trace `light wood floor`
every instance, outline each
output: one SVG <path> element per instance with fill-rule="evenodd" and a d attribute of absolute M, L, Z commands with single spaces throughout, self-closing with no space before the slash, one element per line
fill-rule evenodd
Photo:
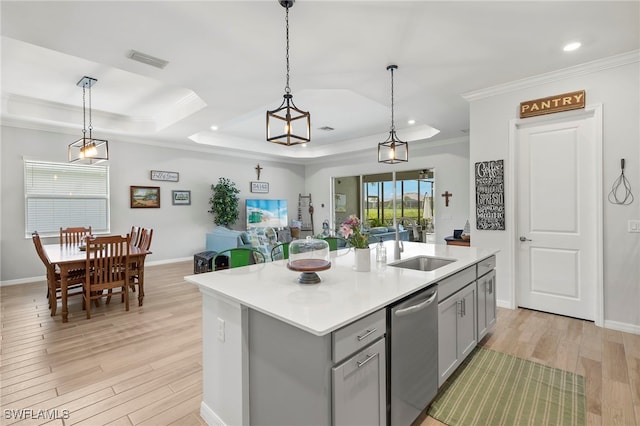
<path fill-rule="evenodd" d="M 103 424 L 120 425 L 201 425 L 205 423 L 199 416 L 202 384 L 201 371 L 201 299 L 198 289 L 182 280 L 182 276 L 192 274 L 192 262 L 146 267 L 146 296 L 143 308 L 132 302 L 129 313 L 117 299 L 107 306 L 92 309 L 92 319 L 86 320 L 79 298 L 70 299 L 69 323 L 61 324 L 60 313 L 54 318 L 49 316 L 44 282 L 0 288 L 1 328 L 0 368 L 2 424 L 99 425 Z M 588 425 L 611 425 L 640 426 L 640 336 L 598 328 L 588 322 L 531 311 L 500 309 L 496 330 L 481 343 L 486 347 L 584 375 L 586 379 Z M 10 410 L 30 410 L 31 415 L 42 415 L 42 410 L 57 410 L 58 417 L 68 418 L 17 421 Z M 421 425 L 439 425 L 438 421 L 428 418 Z"/>

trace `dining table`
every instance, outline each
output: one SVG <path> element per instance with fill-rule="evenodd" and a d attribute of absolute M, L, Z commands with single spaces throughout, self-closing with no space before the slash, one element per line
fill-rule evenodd
<path fill-rule="evenodd" d="M 70 270 L 85 269 L 87 254 L 82 244 L 48 244 L 42 246 L 51 263 L 55 265 L 59 271 L 60 277 L 62 312 L 62 322 L 68 322 L 68 308 L 67 304 L 68 288 L 68 276 Z M 140 268 L 144 268 L 144 262 L 147 255 L 153 252 L 140 248 L 134 245 L 130 245 L 129 256 L 129 264 L 138 263 Z M 140 291 L 139 298 L 144 297 Z"/>

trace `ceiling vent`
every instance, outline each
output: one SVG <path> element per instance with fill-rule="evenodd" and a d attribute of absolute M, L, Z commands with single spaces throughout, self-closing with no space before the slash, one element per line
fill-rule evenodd
<path fill-rule="evenodd" d="M 165 60 L 140 52 L 131 49 L 127 56 L 131 59 L 160 69 L 164 69 L 168 64 L 169 62 Z"/>
<path fill-rule="evenodd" d="M 329 126 L 322 126 L 324 127 L 320 127 L 319 130 L 327 131 L 331 131 L 335 130 L 335 129 Z"/>

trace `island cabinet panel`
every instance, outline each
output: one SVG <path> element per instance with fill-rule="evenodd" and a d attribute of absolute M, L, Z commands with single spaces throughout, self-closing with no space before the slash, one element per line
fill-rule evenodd
<path fill-rule="evenodd" d="M 332 369 L 333 385 L 333 425 L 386 425 L 386 370 L 385 341 L 383 337 L 363 350 Z"/>
<path fill-rule="evenodd" d="M 496 292 L 495 288 L 496 280 L 496 274 L 494 270 L 478 278 L 477 282 L 478 302 L 478 341 L 480 341 L 488 332 L 492 330 L 496 322 Z"/>
<path fill-rule="evenodd" d="M 475 281 L 438 304 L 438 353 L 439 387 L 450 376 L 477 344 L 476 299 L 476 285 Z"/>
<path fill-rule="evenodd" d="M 249 310 L 248 344 L 249 350 L 249 389 L 250 425 L 331 425 L 331 369 L 333 365 L 331 358 L 331 335 L 316 336 L 274 318 L 253 310 Z"/>
<path fill-rule="evenodd" d="M 384 334 L 386 330 L 385 311 L 381 310 L 354 323 L 325 336 L 316 336 L 269 316 L 250 309 L 248 329 L 250 425 L 386 425 L 386 363 Z M 356 341 L 367 340 L 367 346 L 361 347 L 353 345 L 350 337 L 355 328 L 360 329 L 354 337 Z M 343 356 L 339 359 L 335 358 L 336 350 Z M 377 340 L 368 340 L 377 334 Z"/>

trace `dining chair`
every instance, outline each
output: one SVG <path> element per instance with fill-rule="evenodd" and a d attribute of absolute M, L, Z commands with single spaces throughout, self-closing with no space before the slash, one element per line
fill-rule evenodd
<path fill-rule="evenodd" d="M 273 261 L 277 260 L 288 259 L 289 257 L 289 244 L 290 243 L 287 242 L 279 244 L 272 248 L 271 253 L 271 258 Z"/>
<path fill-rule="evenodd" d="M 87 236 L 92 234 L 92 229 L 90 225 L 88 228 L 82 227 L 76 227 L 60 228 L 60 244 L 80 244 L 83 240 L 83 238 Z"/>
<path fill-rule="evenodd" d="M 129 312 L 129 269 L 130 235 L 124 236 L 106 236 L 94 238 L 87 247 L 86 252 L 85 277 L 86 275 L 83 298 L 87 319 L 91 319 L 91 301 L 107 297 L 106 304 L 109 304 L 112 294 L 122 294 L 125 305 L 125 310 Z"/>
<path fill-rule="evenodd" d="M 59 272 L 57 272 L 55 265 L 51 263 L 45 252 L 38 232 L 32 232 L 32 239 L 37 253 L 46 268 L 47 288 L 47 297 L 51 316 L 55 316 L 57 309 L 57 300 L 61 299 L 61 280 Z M 78 269 L 69 271 L 67 280 L 68 284 L 68 291 L 67 296 L 82 295 L 85 276 L 85 269 Z"/>
<path fill-rule="evenodd" d="M 135 225 L 131 227 L 130 236 L 131 241 L 131 245 L 136 246 L 138 245 L 140 236 L 141 228 Z"/>
<path fill-rule="evenodd" d="M 131 261 L 129 273 L 129 280 L 132 291 L 136 292 L 136 284 L 138 288 L 138 306 L 143 306 L 144 290 L 144 263 L 146 255 L 141 257 L 136 257 L 136 259 Z M 131 237 L 131 245 L 134 245 L 142 250 L 150 251 L 150 246 L 153 234 L 153 229 L 149 228 L 138 228 L 138 232 L 136 244 L 134 244 L 134 239 Z"/>
<path fill-rule="evenodd" d="M 264 254 L 258 250 L 253 248 L 230 248 L 217 253 L 212 261 L 217 266 L 216 259 L 224 256 L 228 258 L 228 267 L 231 268 L 239 267 L 259 263 L 265 263 L 266 260 Z"/>

